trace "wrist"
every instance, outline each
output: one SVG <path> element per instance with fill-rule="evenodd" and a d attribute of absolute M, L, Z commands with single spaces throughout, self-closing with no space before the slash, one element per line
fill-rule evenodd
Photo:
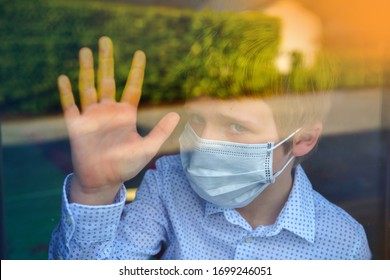
<path fill-rule="evenodd" d="M 83 186 L 80 181 L 78 177 L 74 174 L 72 177 L 70 185 L 70 191 L 68 199 L 69 199 L 69 203 L 76 203 L 86 205 L 107 205 L 113 203 L 118 192 L 120 190 L 121 184 L 109 185 L 98 187 L 91 188 Z"/>

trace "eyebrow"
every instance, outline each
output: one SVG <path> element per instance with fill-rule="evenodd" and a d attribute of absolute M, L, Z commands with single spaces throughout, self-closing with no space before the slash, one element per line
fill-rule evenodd
<path fill-rule="evenodd" d="M 244 126 L 247 126 L 255 128 L 260 126 L 260 123 L 259 123 L 252 119 L 246 119 L 242 118 L 239 116 L 233 116 L 230 114 L 223 113 L 219 113 L 215 116 L 220 120 L 227 121 L 231 123 L 237 123 Z M 196 114 L 202 116 L 203 116 L 203 110 L 199 110 L 195 107 L 197 106 L 192 106 L 189 104 L 185 104 L 184 107 L 185 112 L 190 115 L 191 114 Z"/>
<path fill-rule="evenodd" d="M 245 119 L 238 116 L 231 116 L 230 114 L 218 113 L 217 116 L 222 119 L 227 120 L 230 122 L 234 123 L 238 123 L 243 125 L 246 126 L 253 126 L 257 127 L 259 124 L 254 121 L 255 120 L 249 119 Z"/>
<path fill-rule="evenodd" d="M 237 123 L 241 124 L 245 126 L 252 126 L 256 127 L 260 124 L 251 119 L 247 119 L 241 118 L 238 116 L 231 116 L 231 114 L 221 113 L 219 113 L 215 116 L 218 117 L 220 119 L 227 120 L 232 123 Z M 185 105 L 184 108 L 186 113 L 193 114 L 205 115 L 204 114 L 204 110 L 199 109 L 194 107 L 194 106 L 189 105 Z"/>

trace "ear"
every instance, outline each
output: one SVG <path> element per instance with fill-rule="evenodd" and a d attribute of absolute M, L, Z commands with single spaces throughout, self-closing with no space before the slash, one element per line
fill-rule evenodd
<path fill-rule="evenodd" d="M 305 155 L 312 151 L 313 149 L 316 145 L 318 141 L 322 131 L 323 126 L 321 122 L 317 122 L 313 124 L 312 125 L 303 127 L 296 135 L 294 138 L 292 153 L 295 157 L 300 157 Z"/>

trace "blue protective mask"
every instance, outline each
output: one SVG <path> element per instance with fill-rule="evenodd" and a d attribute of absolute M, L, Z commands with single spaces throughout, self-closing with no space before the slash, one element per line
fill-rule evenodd
<path fill-rule="evenodd" d="M 246 206 L 252 201 L 271 184 L 275 182 L 276 179 L 284 170 L 295 157 L 291 157 L 283 167 L 278 172 L 274 173 L 272 168 L 273 150 L 295 135 L 299 130 L 297 130 L 285 139 L 276 145 L 272 142 L 260 144 L 248 144 L 204 139 L 200 138 L 193 130 L 189 124 L 187 124 L 179 140 L 182 165 L 192 188 L 200 197 L 221 207 L 234 208 L 240 208 Z"/>

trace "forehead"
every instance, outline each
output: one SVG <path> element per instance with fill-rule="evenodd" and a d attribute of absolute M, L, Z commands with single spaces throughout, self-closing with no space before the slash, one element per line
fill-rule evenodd
<path fill-rule="evenodd" d="M 262 123 L 267 122 L 274 123 L 273 114 L 269 105 L 261 98 L 250 98 L 250 97 L 235 99 L 219 99 L 207 97 L 202 97 L 200 98 L 192 99 L 186 102 L 185 108 L 188 113 L 200 113 L 212 117 L 222 116 L 228 118 L 256 122 L 261 121 Z"/>
<path fill-rule="evenodd" d="M 208 97 L 202 97 L 200 98 L 192 99 L 187 101 L 184 106 L 187 111 L 194 112 L 192 111 L 222 113 L 226 115 L 236 116 L 248 116 L 254 118 L 259 117 L 263 118 L 272 116 L 272 111 L 270 107 L 263 99 L 257 98 L 252 98 L 226 99 L 219 99 Z"/>

